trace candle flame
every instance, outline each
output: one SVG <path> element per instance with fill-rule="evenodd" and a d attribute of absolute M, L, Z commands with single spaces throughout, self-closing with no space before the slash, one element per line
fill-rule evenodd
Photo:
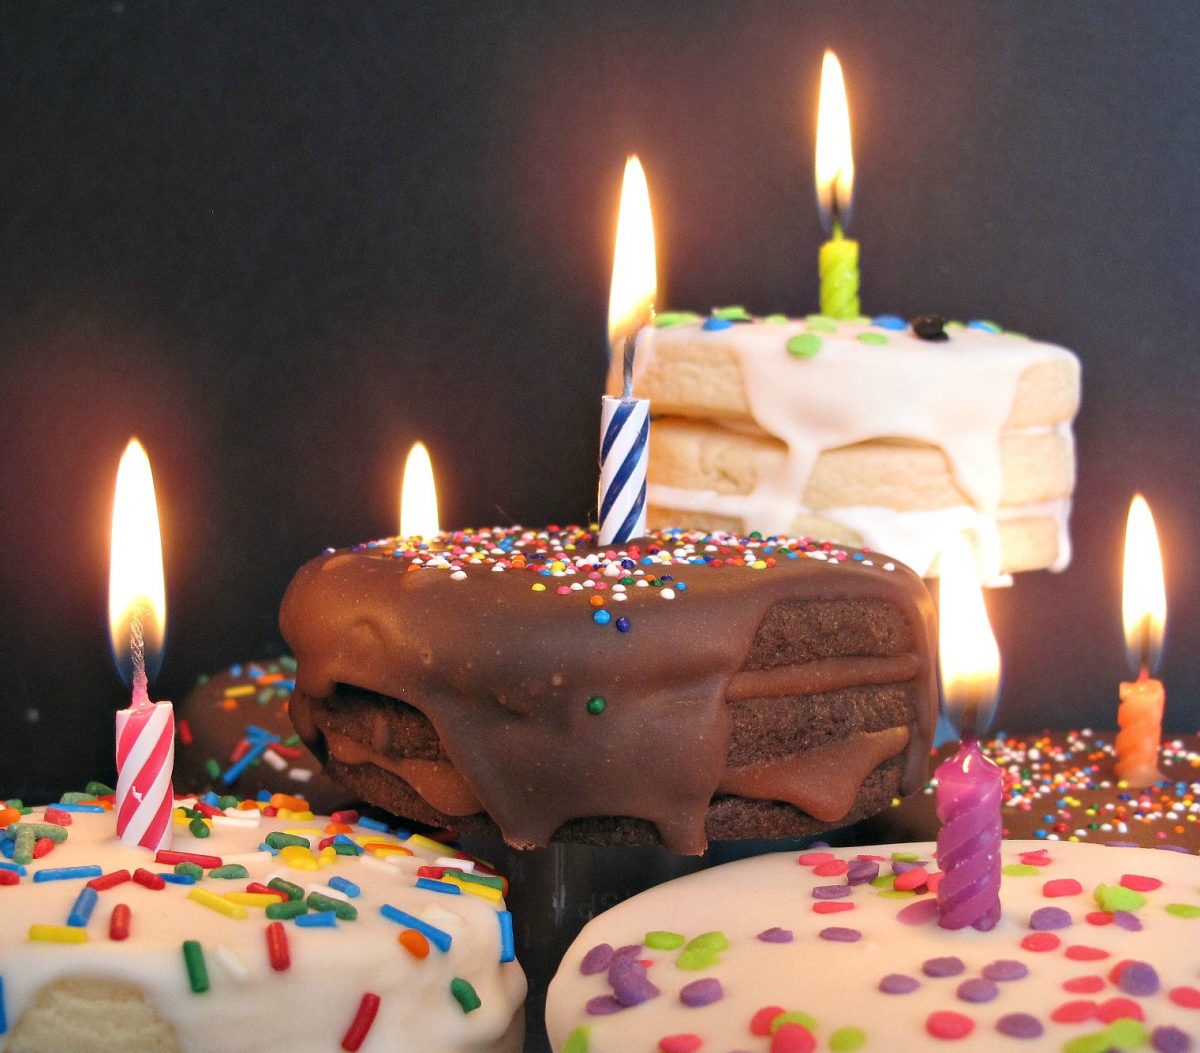
<path fill-rule="evenodd" d="M 1144 675 L 1150 675 L 1157 667 L 1161 654 L 1165 626 L 1166 602 L 1161 552 L 1152 514 L 1147 501 L 1139 494 L 1132 499 L 1128 515 L 1125 538 L 1122 609 L 1127 651 L 1132 668 Z"/>
<path fill-rule="evenodd" d="M 944 704 L 947 717 L 963 739 L 978 739 L 990 724 L 999 690 L 1000 656 L 987 614 L 972 552 L 965 539 L 958 535 L 946 545 L 940 556 L 939 605 L 939 648 Z"/>
<path fill-rule="evenodd" d="M 652 321 L 654 301 L 657 293 L 656 258 L 652 216 L 645 174 L 637 155 L 631 155 L 626 161 L 617 225 L 608 314 L 608 331 L 610 348 L 616 350 L 624 340 Z"/>
<path fill-rule="evenodd" d="M 118 466 L 111 527 L 108 611 L 111 643 L 117 669 L 127 684 L 132 683 L 131 630 L 135 615 L 140 617 L 145 651 L 146 672 L 151 676 L 156 672 L 161 659 L 166 620 L 165 588 L 160 528 L 151 466 L 143 445 L 135 438 L 130 440 Z"/>
<path fill-rule="evenodd" d="M 420 441 L 412 446 L 407 457 L 402 479 L 400 510 L 400 536 L 407 538 L 434 538 L 440 531 L 436 489 L 431 460 L 426 446 Z"/>
<path fill-rule="evenodd" d="M 815 161 L 815 175 L 818 203 L 824 227 L 828 232 L 836 224 L 840 226 L 847 224 L 851 208 L 855 172 L 847 98 L 842 68 L 835 54 L 827 49 L 823 59 L 819 100 Z"/>

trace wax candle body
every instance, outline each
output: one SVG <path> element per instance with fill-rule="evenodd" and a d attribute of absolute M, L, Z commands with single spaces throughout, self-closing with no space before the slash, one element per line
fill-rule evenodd
<path fill-rule="evenodd" d="M 843 238 L 840 228 L 835 227 L 833 237 L 822 245 L 819 251 L 820 309 L 823 315 L 836 319 L 850 319 L 860 315 L 859 292 L 859 249 L 857 241 Z"/>
<path fill-rule="evenodd" d="M 134 704 L 116 714 L 116 755 L 118 778 L 115 797 L 117 835 L 123 841 L 156 851 L 170 846 L 172 830 L 173 787 L 171 782 L 174 752 L 174 724 L 173 707 L 170 702 Z"/>
<path fill-rule="evenodd" d="M 1115 743 L 1116 753 L 1115 771 L 1118 777 L 1134 788 L 1146 787 L 1165 778 L 1158 767 L 1158 761 L 1165 694 L 1162 682 L 1147 676 L 1132 682 L 1122 682 L 1119 687 L 1118 732 Z"/>
<path fill-rule="evenodd" d="M 649 399 L 621 398 L 605 396 L 602 401 L 600 477 L 600 544 L 621 544 L 644 534 L 646 529 L 646 481 L 648 461 Z"/>
<path fill-rule="evenodd" d="M 942 825 L 937 838 L 938 863 L 944 875 L 937 891 L 939 923 L 943 928 L 956 929 L 971 926 L 984 932 L 994 927 L 1000 918 L 1001 842 L 1002 838 L 1001 803 L 1003 780 L 1001 770 L 983 755 L 977 741 L 964 741 L 955 755 L 944 762 L 937 769 L 936 812 Z"/>

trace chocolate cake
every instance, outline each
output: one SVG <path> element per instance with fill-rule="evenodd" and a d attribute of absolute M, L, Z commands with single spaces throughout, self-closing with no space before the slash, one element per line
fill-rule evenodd
<path fill-rule="evenodd" d="M 281 628 L 298 662 L 291 714 L 298 731 L 334 777 L 367 800 L 412 819 L 472 832 L 495 824 L 513 847 L 537 847 L 555 838 L 605 844 L 660 843 L 678 853 L 702 853 L 708 840 L 802 835 L 855 822 L 924 785 L 936 707 L 932 603 L 918 576 L 885 557 L 806 539 L 662 531 L 617 550 L 598 548 L 590 533 L 574 528 L 536 532 L 514 528 L 444 535 L 426 545 L 390 539 L 326 553 L 299 569 L 282 603 Z"/>

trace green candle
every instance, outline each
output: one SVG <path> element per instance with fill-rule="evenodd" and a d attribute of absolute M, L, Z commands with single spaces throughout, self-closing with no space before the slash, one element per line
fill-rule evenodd
<path fill-rule="evenodd" d="M 820 313 L 828 317 L 838 319 L 850 319 L 860 316 L 859 295 L 859 242 L 844 237 L 840 224 L 834 224 L 832 239 L 823 243 L 819 251 L 820 297 Z"/>

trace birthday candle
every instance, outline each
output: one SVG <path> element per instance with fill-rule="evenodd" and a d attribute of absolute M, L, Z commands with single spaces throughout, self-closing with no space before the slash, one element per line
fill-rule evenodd
<path fill-rule="evenodd" d="M 815 175 L 819 209 L 825 226 L 832 236 L 819 249 L 820 305 L 821 314 L 838 319 L 850 319 L 859 315 L 859 248 L 857 242 L 844 237 L 843 226 L 848 218 L 852 202 L 854 165 L 846 91 L 840 64 L 833 52 L 827 50 L 823 60 L 818 112 Z"/>

